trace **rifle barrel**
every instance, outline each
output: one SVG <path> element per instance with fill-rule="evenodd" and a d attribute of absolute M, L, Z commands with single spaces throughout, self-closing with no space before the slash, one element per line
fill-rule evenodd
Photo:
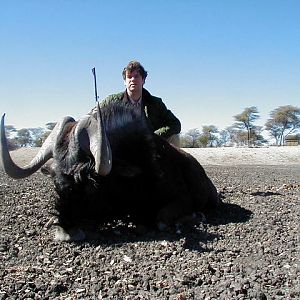
<path fill-rule="evenodd" d="M 94 78 L 94 83 L 95 97 L 95 101 L 98 102 L 97 86 L 96 73 L 95 66 L 92 70 L 92 71 Z"/>

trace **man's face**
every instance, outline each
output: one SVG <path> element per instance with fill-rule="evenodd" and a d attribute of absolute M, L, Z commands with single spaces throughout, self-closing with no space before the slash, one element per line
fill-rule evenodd
<path fill-rule="evenodd" d="M 141 92 L 145 81 L 142 77 L 140 73 L 136 70 L 135 70 L 131 72 L 126 71 L 126 76 L 124 82 L 128 91 L 133 92 Z"/>

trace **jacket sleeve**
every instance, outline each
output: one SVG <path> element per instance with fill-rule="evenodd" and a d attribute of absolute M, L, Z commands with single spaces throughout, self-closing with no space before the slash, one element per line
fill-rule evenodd
<path fill-rule="evenodd" d="M 100 101 L 99 104 L 100 108 L 104 106 L 102 105 L 106 105 L 109 101 L 109 95 L 108 97 Z M 95 117 L 97 114 L 97 105 L 87 114 L 89 114 Z"/>
<path fill-rule="evenodd" d="M 179 134 L 181 130 L 181 124 L 179 120 L 166 106 L 162 101 L 160 98 L 158 102 L 157 101 L 158 107 L 157 109 L 160 127 L 154 131 L 154 133 L 161 136 L 165 138 L 169 138 L 171 136 L 175 134 Z"/>
<path fill-rule="evenodd" d="M 123 93 L 119 93 L 117 94 L 113 94 L 108 96 L 99 102 L 100 108 L 101 108 L 107 105 L 111 102 L 119 100 L 121 100 L 123 96 Z M 97 104 L 89 113 L 89 114 L 94 116 L 94 118 L 97 114 Z"/>

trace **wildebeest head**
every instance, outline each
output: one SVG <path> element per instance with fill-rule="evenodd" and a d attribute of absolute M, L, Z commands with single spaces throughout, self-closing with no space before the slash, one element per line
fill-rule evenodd
<path fill-rule="evenodd" d="M 71 153 L 71 157 L 75 157 L 80 152 L 82 152 L 89 156 L 93 157 L 95 164 L 95 172 L 100 175 L 104 176 L 110 173 L 112 165 L 111 149 L 107 137 L 101 111 L 99 105 L 97 105 L 97 115 L 88 115 L 76 122 L 72 117 L 66 117 L 56 125 L 42 146 L 39 152 L 27 166 L 23 167 L 17 166 L 13 161 L 9 153 L 7 139 L 6 140 L 4 121 L 5 113 L 2 117 L 0 131 L 0 158 L 4 171 L 11 177 L 17 179 L 23 178 L 31 175 L 44 165 L 51 158 L 55 157 L 57 149 L 62 143 L 66 147 L 69 154 Z"/>

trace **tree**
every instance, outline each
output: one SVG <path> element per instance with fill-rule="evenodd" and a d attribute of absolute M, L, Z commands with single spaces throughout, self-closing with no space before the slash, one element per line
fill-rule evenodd
<path fill-rule="evenodd" d="M 218 141 L 218 145 L 221 146 L 228 146 L 230 142 L 230 132 L 226 129 L 220 131 L 220 137 Z"/>
<path fill-rule="evenodd" d="M 30 130 L 26 128 L 24 128 L 17 131 L 17 134 L 15 139 L 20 147 L 25 147 L 30 146 L 33 140 L 30 133 Z"/>
<path fill-rule="evenodd" d="M 40 147 L 42 145 L 43 141 L 43 137 L 45 133 L 45 130 L 43 128 L 39 127 L 37 128 L 30 128 L 28 129 L 30 133 L 32 140 L 30 144 L 30 146 L 36 147 Z"/>
<path fill-rule="evenodd" d="M 32 144 L 33 147 L 41 147 L 44 142 L 49 135 L 51 131 L 43 131 L 40 135 L 36 136 L 33 141 Z"/>
<path fill-rule="evenodd" d="M 236 127 L 235 123 L 234 125 L 227 127 L 226 130 L 228 133 L 228 144 L 231 146 L 235 145 L 238 146 L 244 146 L 248 144 L 247 140 L 248 136 L 248 134 L 247 132 Z"/>
<path fill-rule="evenodd" d="M 204 134 L 201 134 L 198 140 L 198 143 L 199 147 L 203 147 L 205 148 L 209 145 L 210 139 L 209 141 L 209 136 Z"/>
<path fill-rule="evenodd" d="M 12 133 L 17 131 L 15 127 L 12 125 L 6 125 L 5 127 L 6 137 L 9 138 L 10 138 L 11 134 Z"/>
<path fill-rule="evenodd" d="M 5 126 L 6 131 L 6 135 L 8 139 L 8 143 L 9 147 L 10 150 L 15 149 L 18 147 L 41 147 L 43 143 L 49 135 L 54 127 L 55 127 L 56 123 L 52 122 L 50 122 L 45 125 L 48 130 L 44 130 L 46 129 L 40 127 L 34 128 L 23 128 L 19 130 L 16 130 L 14 126 L 10 125 Z M 9 136 L 10 138 L 12 132 L 16 132 L 15 136 L 13 139 L 9 139 Z"/>
<path fill-rule="evenodd" d="M 276 145 L 280 145 L 281 135 L 281 130 L 277 123 L 274 120 L 270 119 L 269 118 L 265 124 L 265 127 L 268 132 L 269 130 L 269 134 L 273 137 L 275 138 L 276 144 Z"/>
<path fill-rule="evenodd" d="M 262 135 L 263 127 L 261 126 L 253 126 L 252 130 L 251 131 L 251 140 L 254 145 L 258 145 L 259 146 L 263 144 L 267 143 L 267 141 Z"/>
<path fill-rule="evenodd" d="M 289 105 L 284 106 L 280 106 L 274 110 L 270 113 L 270 117 L 267 121 L 265 125 L 267 131 L 269 131 L 270 135 L 274 137 L 277 145 L 283 145 L 285 137 L 290 134 L 295 132 L 300 129 L 300 108 Z"/>
<path fill-rule="evenodd" d="M 15 133 L 17 131 L 15 127 L 12 125 L 6 125 L 5 127 L 5 131 L 7 139 L 8 147 L 9 150 L 14 150 L 18 148 L 18 144 L 16 143 L 15 138 L 13 138 L 11 137 L 12 133 Z"/>
<path fill-rule="evenodd" d="M 257 107 L 253 106 L 252 107 L 248 107 L 244 109 L 244 111 L 240 114 L 234 116 L 235 120 L 237 121 L 235 124 L 236 127 L 240 129 L 246 129 L 247 133 L 247 145 L 250 146 L 251 136 L 251 130 L 253 130 L 253 126 L 254 121 L 258 119 L 261 116 L 259 116 Z"/>
<path fill-rule="evenodd" d="M 182 147 L 190 148 L 194 148 L 199 147 L 199 143 L 198 140 L 201 134 L 200 133 L 198 129 L 194 128 L 194 129 L 187 130 L 189 131 L 183 135 L 181 139 L 181 143 Z"/>
<path fill-rule="evenodd" d="M 206 126 L 206 125 L 202 127 L 202 133 L 206 138 L 207 136 L 207 146 L 208 144 L 211 148 L 213 146 L 214 142 L 216 142 L 218 138 L 214 134 L 218 133 L 218 130 L 216 126 L 212 125 Z M 204 142 L 204 139 L 203 140 Z"/>

